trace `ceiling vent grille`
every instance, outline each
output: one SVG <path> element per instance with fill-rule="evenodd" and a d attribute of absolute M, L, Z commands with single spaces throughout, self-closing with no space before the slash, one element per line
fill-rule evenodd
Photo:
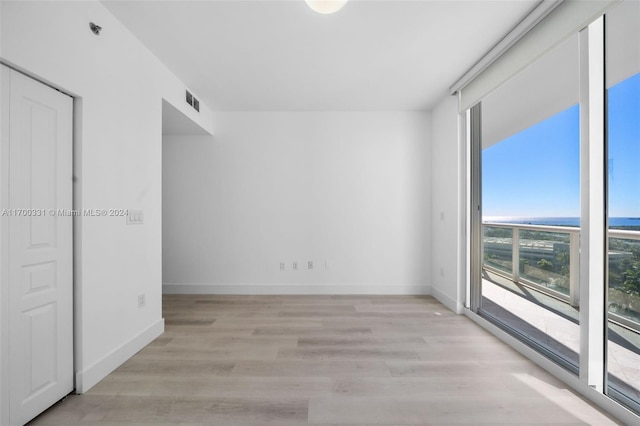
<path fill-rule="evenodd" d="M 199 100 L 197 99 L 187 90 L 186 93 L 186 102 L 191 106 L 197 111 L 199 112 Z"/>

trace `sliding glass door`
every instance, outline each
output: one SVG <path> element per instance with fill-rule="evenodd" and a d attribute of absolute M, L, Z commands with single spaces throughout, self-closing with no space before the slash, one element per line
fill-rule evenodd
<path fill-rule="evenodd" d="M 608 392 L 626 405 L 640 407 L 640 3 L 635 1 L 625 1 L 606 14 L 606 23 L 607 125 L 608 155 L 608 289 L 607 296 L 608 317 L 607 368 Z"/>
<path fill-rule="evenodd" d="M 469 111 L 471 209 L 471 309 L 577 376 L 583 388 L 603 392 L 640 414 L 640 1 L 626 0 L 613 6 L 589 25 L 564 40 L 479 100 Z"/>
<path fill-rule="evenodd" d="M 584 13 L 585 23 L 576 26 L 575 33 L 548 47 L 523 69 L 513 66 L 536 42 L 543 43 L 540 30 L 517 53 L 508 55 L 485 75 L 463 87 L 459 105 L 468 109 L 467 118 L 469 143 L 470 285 L 468 307 L 574 375 L 580 391 L 603 393 L 640 415 L 640 1 L 624 0 L 620 2 L 602 2 L 600 12 L 591 14 L 596 3 L 563 2 L 558 16 L 542 24 L 548 30 L 577 13 Z"/>
<path fill-rule="evenodd" d="M 576 33 L 486 97 L 481 103 L 482 277 L 479 313 L 495 320 L 502 326 L 573 371 L 578 372 L 580 339 L 578 301 L 578 270 L 580 222 L 580 122 L 579 91 L 579 41 Z"/>

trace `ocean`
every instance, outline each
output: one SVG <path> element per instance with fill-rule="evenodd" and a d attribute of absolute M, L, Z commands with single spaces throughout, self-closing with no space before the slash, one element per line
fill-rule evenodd
<path fill-rule="evenodd" d="M 528 218 L 522 217 L 485 217 L 484 222 L 523 224 L 554 226 L 579 227 L 580 225 L 580 218 L 576 217 L 532 217 Z M 609 220 L 609 226 L 613 228 L 633 230 L 640 230 L 640 217 L 611 217 Z"/>

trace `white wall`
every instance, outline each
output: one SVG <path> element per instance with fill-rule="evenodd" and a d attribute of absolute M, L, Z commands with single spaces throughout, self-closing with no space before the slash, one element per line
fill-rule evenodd
<path fill-rule="evenodd" d="M 106 208 L 143 209 L 145 221 L 143 225 L 127 226 L 124 217 L 81 217 L 75 224 L 75 248 L 79 255 L 75 258 L 76 336 L 76 385 L 79 391 L 85 391 L 164 330 L 161 315 L 161 108 L 163 97 L 208 130 L 212 129 L 212 113 L 202 104 L 200 114 L 190 111 L 183 99 L 185 86 L 172 74 L 98 2 L 8 2 L 2 1 L 1 55 L 3 61 L 75 96 L 74 166 L 76 207 L 91 209 Z M 104 27 L 99 38 L 89 31 L 89 20 Z M 146 308 L 138 309 L 137 296 L 146 293 Z"/>
<path fill-rule="evenodd" d="M 449 96 L 441 101 L 432 112 L 432 149 L 431 178 L 432 182 L 431 201 L 431 262 L 432 266 L 431 275 L 432 294 L 440 301 L 455 312 L 461 313 L 464 301 L 463 286 L 464 279 L 461 258 L 460 243 L 464 230 L 462 224 L 464 220 L 464 205 L 461 200 L 464 183 L 461 158 L 464 154 L 463 146 L 459 136 L 458 109 L 457 97 Z"/>
<path fill-rule="evenodd" d="M 430 261 L 430 177 L 429 114 L 394 112 L 280 112 L 252 113 L 231 112 L 216 114 L 216 133 L 214 137 L 164 137 L 163 162 L 163 280 L 166 292 L 245 293 L 425 293 L 429 291 Z M 299 261 L 299 271 L 292 271 L 292 261 Z M 314 261 L 314 270 L 307 270 L 308 260 Z M 285 262 L 285 272 L 279 269 L 280 262 Z"/>

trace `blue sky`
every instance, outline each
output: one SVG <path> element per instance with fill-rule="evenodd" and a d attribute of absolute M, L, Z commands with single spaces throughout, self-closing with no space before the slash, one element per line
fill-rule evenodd
<path fill-rule="evenodd" d="M 608 121 L 609 127 L 609 208 L 613 217 L 640 217 L 640 72 L 609 89 Z"/>
<path fill-rule="evenodd" d="M 579 109 L 576 105 L 549 118 L 484 150 L 482 161 L 483 216 L 542 217 L 578 217 L 580 209 Z M 609 199 L 610 217 L 640 217 L 640 73 L 612 87 L 608 91 L 609 159 Z"/>

